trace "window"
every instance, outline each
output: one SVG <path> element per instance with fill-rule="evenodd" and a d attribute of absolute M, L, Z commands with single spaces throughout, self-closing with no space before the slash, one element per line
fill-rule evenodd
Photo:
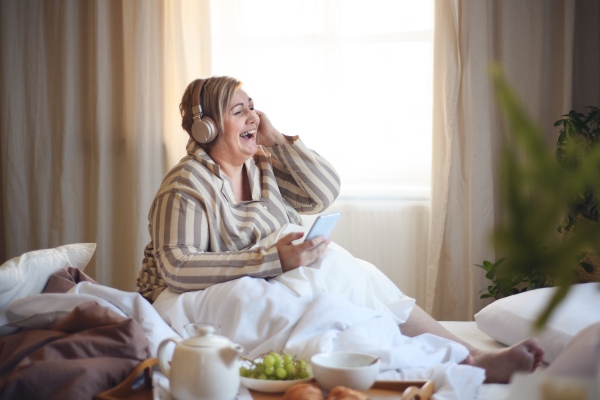
<path fill-rule="evenodd" d="M 241 79 L 257 107 L 268 114 L 275 127 L 289 135 L 299 135 L 306 144 L 328 159 L 342 176 L 342 197 L 429 197 L 431 160 L 432 81 L 433 77 L 433 0 L 372 0 L 368 2 L 355 0 L 219 0 L 212 3 L 213 59 L 213 72 L 218 75 L 230 75 Z"/>

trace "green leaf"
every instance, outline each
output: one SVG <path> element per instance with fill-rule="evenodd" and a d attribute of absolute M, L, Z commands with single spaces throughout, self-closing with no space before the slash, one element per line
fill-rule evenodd
<path fill-rule="evenodd" d="M 554 123 L 554 127 L 556 127 L 562 124 L 564 124 L 562 123 L 566 120 L 565 119 L 561 119 L 559 120 Z"/>
<path fill-rule="evenodd" d="M 486 273 L 485 277 L 488 279 L 493 280 L 496 272 L 496 266 L 492 266 L 492 268 Z"/>
<path fill-rule="evenodd" d="M 531 280 L 531 284 L 532 288 L 534 287 L 539 288 L 542 283 L 545 282 L 545 279 L 541 277 L 536 277 L 532 279 Z"/>
<path fill-rule="evenodd" d="M 483 262 L 483 266 L 486 271 L 490 271 L 491 270 L 493 266 L 492 263 L 486 260 L 486 261 Z"/>
<path fill-rule="evenodd" d="M 565 167 L 565 156 L 566 152 L 565 150 L 561 148 L 557 148 L 555 154 L 556 159 L 561 166 Z"/>
<path fill-rule="evenodd" d="M 475 264 L 474 265 L 479 267 L 483 269 L 485 269 L 483 265 Z"/>
<path fill-rule="evenodd" d="M 484 294 L 480 296 L 480 299 L 490 298 L 493 297 L 491 294 Z"/>
<path fill-rule="evenodd" d="M 580 262 L 579 265 L 584 268 L 584 270 L 588 273 L 593 273 L 594 271 L 594 267 L 588 263 L 582 262 Z"/>
<path fill-rule="evenodd" d="M 566 137 L 566 132 L 563 130 L 562 129 L 558 138 L 557 145 L 557 146 L 561 146 L 565 143 Z"/>
<path fill-rule="evenodd" d="M 503 263 L 506 259 L 506 257 L 503 257 L 496 261 L 496 263 L 494 265 L 496 268 Z"/>
<path fill-rule="evenodd" d="M 510 296 L 513 292 L 513 286 L 512 286 L 510 281 L 505 279 L 501 279 L 498 283 L 498 291 L 502 294 L 506 296 Z"/>

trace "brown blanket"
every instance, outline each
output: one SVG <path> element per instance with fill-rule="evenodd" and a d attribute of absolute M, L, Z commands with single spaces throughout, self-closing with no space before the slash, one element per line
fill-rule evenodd
<path fill-rule="evenodd" d="M 67 267 L 55 272 L 49 279 L 42 293 L 66 293 L 80 282 L 84 282 L 85 281 L 97 284 L 97 282 L 82 271 L 73 267 Z"/>
<path fill-rule="evenodd" d="M 134 366 L 143 360 L 150 357 L 149 344 L 140 324 L 134 320 L 123 317 L 93 302 L 88 302 L 78 306 L 66 317 L 53 325 L 49 330 L 25 330 L 0 339 L 0 399 L 91 399 L 93 395 L 113 387 L 124 379 Z"/>

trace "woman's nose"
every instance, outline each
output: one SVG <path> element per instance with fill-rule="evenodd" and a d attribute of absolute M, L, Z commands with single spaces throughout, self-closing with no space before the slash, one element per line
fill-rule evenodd
<path fill-rule="evenodd" d="M 259 119 L 258 116 L 253 110 L 249 110 L 248 123 L 258 123 Z"/>

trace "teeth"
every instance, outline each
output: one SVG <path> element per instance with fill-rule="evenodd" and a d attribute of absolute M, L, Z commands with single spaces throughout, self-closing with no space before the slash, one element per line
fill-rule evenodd
<path fill-rule="evenodd" d="M 244 137 L 250 135 L 252 135 L 256 133 L 256 129 L 252 130 L 250 130 L 241 134 L 240 133 L 240 137 Z"/>

